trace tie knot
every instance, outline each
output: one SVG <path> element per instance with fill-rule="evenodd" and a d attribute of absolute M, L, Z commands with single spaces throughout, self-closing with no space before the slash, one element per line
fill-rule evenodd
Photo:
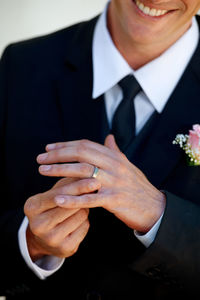
<path fill-rule="evenodd" d="M 123 94 L 124 98 L 133 99 L 138 93 L 141 89 L 140 85 L 139 84 L 133 75 L 127 75 L 127 76 L 123 78 L 123 79 L 119 81 L 119 85 L 122 89 L 123 90 Z"/>

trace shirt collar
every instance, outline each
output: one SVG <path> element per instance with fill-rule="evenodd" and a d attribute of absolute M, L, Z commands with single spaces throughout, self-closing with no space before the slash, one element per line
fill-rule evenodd
<path fill-rule="evenodd" d="M 108 4 L 102 14 L 99 18 L 96 25 L 94 33 L 93 44 L 93 93 L 92 97 L 96 98 L 103 94 L 115 85 L 121 79 L 127 75 L 132 71 L 130 67 L 126 61 L 122 56 L 115 46 L 108 31 L 107 26 L 107 12 Z"/>
<path fill-rule="evenodd" d="M 95 28 L 93 40 L 93 79 L 94 77 L 93 86 L 93 91 L 92 96 L 94 99 L 105 93 L 119 82 L 122 78 L 131 73 L 134 75 L 140 84 L 144 92 L 155 108 L 158 112 L 162 111 L 167 101 L 182 75 L 197 46 L 199 39 L 199 30 L 197 22 L 194 17 L 192 21 L 192 25 L 185 34 L 160 56 L 136 71 L 131 68 L 115 46 L 107 28 L 107 12 L 108 4 L 98 20 Z"/>

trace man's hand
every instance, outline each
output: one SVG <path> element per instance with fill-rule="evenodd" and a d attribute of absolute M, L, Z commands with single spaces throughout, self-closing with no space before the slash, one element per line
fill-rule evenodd
<path fill-rule="evenodd" d="M 108 210 L 125 223 L 129 227 L 138 231 L 145 233 L 150 230 L 163 213 L 165 205 L 165 198 L 164 194 L 155 188 L 138 168 L 134 166 L 118 148 L 112 135 L 110 135 L 106 138 L 104 146 L 87 140 L 76 141 L 47 145 L 46 150 L 48 152 L 38 156 L 37 159 L 38 163 L 43 164 L 39 169 L 40 173 L 47 176 L 54 176 L 84 178 L 91 177 L 96 165 L 99 169 L 97 180 L 101 183 L 101 187 L 96 194 L 87 194 L 79 196 L 62 194 L 56 196 L 54 200 L 56 204 L 62 207 L 73 209 L 80 208 L 102 207 Z"/>
<path fill-rule="evenodd" d="M 27 229 L 27 242 L 30 255 L 33 261 L 38 259 L 45 255 L 52 255 L 65 258 L 71 256 L 76 253 L 80 244 L 85 237 L 89 229 L 89 222 L 88 220 L 89 208 L 75 208 L 71 209 L 58 207 L 53 199 L 59 194 L 78 196 L 86 193 L 90 193 L 100 188 L 100 183 L 93 178 L 80 180 L 65 178 L 60 180 L 47 192 L 35 195 L 29 198 L 26 202 L 24 207 L 24 211 L 29 220 L 29 225 Z"/>

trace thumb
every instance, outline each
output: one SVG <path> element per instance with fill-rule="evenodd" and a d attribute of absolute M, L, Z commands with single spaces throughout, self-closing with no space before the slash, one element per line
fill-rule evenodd
<path fill-rule="evenodd" d="M 111 149 L 115 150 L 119 152 L 121 152 L 119 148 L 116 143 L 114 136 L 114 135 L 109 134 L 105 139 L 104 144 L 105 146 Z"/>

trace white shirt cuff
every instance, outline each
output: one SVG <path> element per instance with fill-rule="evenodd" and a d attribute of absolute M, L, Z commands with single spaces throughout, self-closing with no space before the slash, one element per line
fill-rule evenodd
<path fill-rule="evenodd" d="M 162 220 L 164 212 L 159 219 L 154 225 L 146 234 L 142 234 L 135 230 L 134 229 L 134 233 L 137 239 L 147 248 L 152 244 L 155 239 L 156 236 Z"/>
<path fill-rule="evenodd" d="M 18 241 L 21 254 L 29 268 L 42 280 L 46 278 L 54 273 L 59 269 L 60 269 L 63 264 L 65 260 L 65 259 L 54 256 L 45 256 L 35 262 L 32 261 L 28 250 L 26 238 L 26 231 L 28 224 L 28 219 L 29 218 L 25 217 L 19 229 L 18 234 Z"/>

